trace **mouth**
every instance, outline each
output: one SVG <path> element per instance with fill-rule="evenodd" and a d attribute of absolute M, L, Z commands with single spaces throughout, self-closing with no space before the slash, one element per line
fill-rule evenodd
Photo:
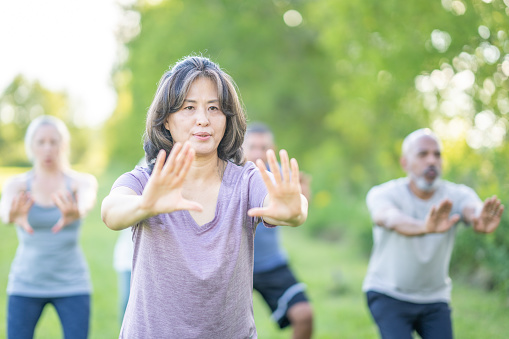
<path fill-rule="evenodd" d="M 194 133 L 193 136 L 200 140 L 206 140 L 210 138 L 211 134 L 206 132 L 197 132 L 199 133 Z"/>
<path fill-rule="evenodd" d="M 435 167 L 431 167 L 427 169 L 426 169 L 424 173 L 424 176 L 426 179 L 433 180 L 438 176 L 438 171 Z"/>

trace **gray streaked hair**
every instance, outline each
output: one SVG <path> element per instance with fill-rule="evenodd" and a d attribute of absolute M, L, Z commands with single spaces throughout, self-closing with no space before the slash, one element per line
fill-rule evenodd
<path fill-rule="evenodd" d="M 220 109 L 226 117 L 226 126 L 224 135 L 218 146 L 218 157 L 225 161 L 229 160 L 239 165 L 244 164 L 242 147 L 246 126 L 246 116 L 244 108 L 237 92 L 237 87 L 233 79 L 216 64 L 206 57 L 198 56 L 188 56 L 179 61 L 161 77 L 152 103 L 147 113 L 146 128 L 144 135 L 144 148 L 147 162 L 151 169 L 160 149 L 164 149 L 168 156 L 174 144 L 170 131 L 166 130 L 165 123 L 169 116 L 181 109 L 192 84 L 196 79 L 204 77 L 213 81 L 217 86 Z"/>
<path fill-rule="evenodd" d="M 431 129 L 427 128 L 423 128 L 415 131 L 411 133 L 406 137 L 405 138 L 402 144 L 402 156 L 406 156 L 415 140 L 416 140 L 423 136 L 428 136 L 434 139 L 437 143 L 440 149 L 442 149 L 442 144 L 440 140 L 437 136 Z"/>

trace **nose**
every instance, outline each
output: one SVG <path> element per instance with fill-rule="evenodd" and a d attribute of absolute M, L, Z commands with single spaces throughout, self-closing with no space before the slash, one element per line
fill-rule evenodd
<path fill-rule="evenodd" d="M 196 116 L 196 121 L 197 125 L 202 126 L 208 126 L 210 122 L 209 121 L 207 112 L 206 108 L 202 107 L 201 107 L 197 109 Z"/>
<path fill-rule="evenodd" d="M 436 166 L 438 164 L 439 160 L 439 156 L 438 156 L 435 154 L 431 153 L 427 156 L 426 161 L 428 165 L 432 165 Z"/>

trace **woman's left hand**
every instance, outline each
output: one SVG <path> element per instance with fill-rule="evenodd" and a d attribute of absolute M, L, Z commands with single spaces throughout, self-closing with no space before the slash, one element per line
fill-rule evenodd
<path fill-rule="evenodd" d="M 80 214 L 78 206 L 77 199 L 74 198 L 69 191 L 58 191 L 57 193 L 53 194 L 52 198 L 54 202 L 57 206 L 61 212 L 61 217 L 58 221 L 52 228 L 52 232 L 55 233 L 59 232 L 62 228 L 70 224 L 76 220 L 80 218 Z"/>
<path fill-rule="evenodd" d="M 281 172 L 275 154 L 273 150 L 267 150 L 267 160 L 271 171 L 274 177 L 274 182 L 270 179 L 265 164 L 259 158 L 256 162 L 268 191 L 268 194 L 264 202 L 264 206 L 259 208 L 253 208 L 248 211 L 249 216 L 263 217 L 264 221 L 271 224 L 278 225 L 297 226 L 302 224 L 307 219 L 307 200 L 301 193 L 301 187 L 299 177 L 299 170 L 297 161 L 293 157 L 290 162 L 287 152 L 284 149 L 279 152 L 281 164 Z"/>

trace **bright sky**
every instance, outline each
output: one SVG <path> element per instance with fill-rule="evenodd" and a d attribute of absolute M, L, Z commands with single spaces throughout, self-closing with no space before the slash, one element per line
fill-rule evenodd
<path fill-rule="evenodd" d="M 56 91 L 64 90 L 69 93 L 73 107 L 77 114 L 76 123 L 92 126 L 98 126 L 110 116 L 115 106 L 116 96 L 111 83 L 110 74 L 117 55 L 117 44 L 114 33 L 121 16 L 120 10 L 115 0 L 17 0 L 13 1 L 0 1 L 0 93 L 6 88 L 17 74 L 22 74 L 30 80 L 39 80 L 43 86 Z"/>

